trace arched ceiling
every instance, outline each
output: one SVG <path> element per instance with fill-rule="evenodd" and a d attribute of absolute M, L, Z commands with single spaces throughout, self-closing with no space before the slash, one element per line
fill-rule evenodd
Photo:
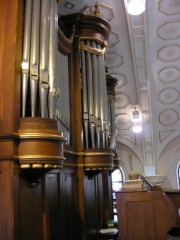
<path fill-rule="evenodd" d="M 146 0 L 146 11 L 138 16 L 132 16 L 126 13 L 126 8 L 127 0 L 99 0 L 98 3 L 100 12 L 103 18 L 107 20 L 111 26 L 111 31 L 108 43 L 109 45 L 107 59 L 107 65 L 109 70 L 109 74 L 118 79 L 118 84 L 116 88 L 116 102 L 115 106 L 117 133 L 117 141 L 126 145 L 138 154 L 139 158 L 144 159 L 147 165 L 153 165 L 153 162 L 157 161 L 161 152 L 170 141 L 180 134 L 180 93 L 180 0 Z M 62 0 L 59 7 L 59 13 L 62 14 L 81 12 L 85 14 L 89 14 L 90 8 L 96 4 L 96 0 Z M 132 120 L 131 122 L 132 112 L 136 106 L 142 116 L 142 123 L 143 131 L 139 134 L 134 134 L 132 130 Z"/>

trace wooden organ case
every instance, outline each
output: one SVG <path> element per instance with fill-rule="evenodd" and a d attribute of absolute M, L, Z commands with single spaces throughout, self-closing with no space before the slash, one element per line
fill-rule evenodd
<path fill-rule="evenodd" d="M 1 72 L 0 79 L 1 86 L 0 125 L 1 132 L 0 173 L 1 196 L 0 233 L 2 240 L 30 240 L 33 235 L 33 240 L 70 239 L 94 239 L 103 222 L 111 216 L 111 192 L 106 189 L 111 180 L 108 171 L 113 165 L 113 155 L 109 123 L 104 55 L 105 56 L 110 28 L 108 23 L 98 16 L 78 14 L 74 14 L 70 16 L 61 16 L 58 23 L 57 0 L 25 0 L 13 0 L 11 1 L 1 1 L 0 6 L 1 15 L 0 32 L 1 36 L 0 41 L 2 48 L 0 59 Z"/>
<path fill-rule="evenodd" d="M 48 240 L 57 239 L 92 240 L 96 238 L 98 228 L 101 228 L 104 221 L 112 217 L 111 212 L 112 208 L 111 193 L 108 189 L 110 182 L 110 175 L 108 171 L 113 165 L 112 143 L 109 137 L 112 133 L 108 127 L 108 120 L 104 65 L 104 59 L 110 27 L 105 21 L 97 16 L 85 16 L 81 13 L 68 16 L 62 16 L 59 20 L 59 27 L 57 27 L 57 0 L 25 0 L 12 0 L 10 1 L 0 1 L 0 70 L 0 164 L 0 235 L 2 240 Z M 150 200 L 149 208 L 151 208 L 152 193 L 147 193 Z M 99 71 L 101 75 L 102 82 L 99 82 Z M 96 83 L 101 84 L 100 90 Z M 58 58 L 58 64 L 54 64 Z M 96 92 L 103 89 L 103 92 Z"/>

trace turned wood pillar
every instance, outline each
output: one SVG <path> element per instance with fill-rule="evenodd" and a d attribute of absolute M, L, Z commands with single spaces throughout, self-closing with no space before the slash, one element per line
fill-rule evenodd
<path fill-rule="evenodd" d="M 18 144 L 17 132 L 19 127 L 20 111 L 20 92 L 21 70 L 21 60 L 22 38 L 22 28 L 23 0 L 8 0 L 6 1 L 0 1 L 0 87 L 0 159 L 0 227 L 0 236 L 1 240 L 12 240 L 19 239 L 18 213 L 18 193 L 19 189 L 18 184 L 18 165 L 16 160 L 17 152 L 17 142 Z"/>

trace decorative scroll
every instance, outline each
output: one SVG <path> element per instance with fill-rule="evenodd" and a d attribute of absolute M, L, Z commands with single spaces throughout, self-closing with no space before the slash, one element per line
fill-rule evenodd
<path fill-rule="evenodd" d="M 102 49 L 100 49 L 93 47 L 91 47 L 87 45 L 81 43 L 80 45 L 80 49 L 81 48 L 86 51 L 92 53 L 92 54 L 101 55 L 105 54 L 107 50 L 107 43 L 103 44 L 106 46 Z"/>
<path fill-rule="evenodd" d="M 75 31 L 75 26 L 73 26 L 72 31 L 72 33 L 70 37 L 68 39 L 63 32 L 59 26 L 58 33 L 58 47 L 59 51 L 63 53 L 65 55 L 70 54 L 73 44 L 74 37 Z"/>

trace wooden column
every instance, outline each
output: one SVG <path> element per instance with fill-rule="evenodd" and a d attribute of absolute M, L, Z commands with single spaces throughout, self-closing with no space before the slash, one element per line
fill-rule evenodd
<path fill-rule="evenodd" d="M 18 233 L 18 222 L 16 218 L 17 217 L 15 209 L 18 205 L 18 180 L 17 176 L 18 172 L 18 167 L 15 156 L 17 155 L 17 139 L 16 134 L 19 127 L 20 109 L 20 90 L 21 72 L 22 26 L 22 8 L 23 0 L 8 0 L 6 1 L 0 1 L 0 87 L 0 152 L 0 223 L 0 239 L 7 240 L 20 239 Z"/>
<path fill-rule="evenodd" d="M 79 38 L 76 38 L 75 41 L 74 48 L 76 51 L 74 51 L 74 72 L 75 76 L 74 83 L 75 81 L 74 88 L 75 116 L 75 130 L 74 132 L 76 137 L 75 142 L 76 140 L 76 148 L 77 152 L 81 152 L 83 151 L 82 130 L 82 124 L 81 119 L 82 115 L 81 102 L 81 89 L 80 72 L 79 57 L 79 53 L 77 50 L 79 45 Z M 80 239 L 85 240 L 86 238 L 86 230 L 85 209 L 85 203 L 84 182 L 84 173 L 83 156 L 78 156 L 77 161 L 78 168 L 77 171 L 78 184 L 77 182 L 78 190 L 78 198 L 79 214 L 79 218 L 80 224 L 79 222 L 80 230 Z"/>

